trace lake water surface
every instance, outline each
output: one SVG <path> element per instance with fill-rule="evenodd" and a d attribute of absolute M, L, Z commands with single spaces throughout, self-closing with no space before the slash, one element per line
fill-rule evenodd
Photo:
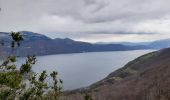
<path fill-rule="evenodd" d="M 37 57 L 37 63 L 38 64 L 34 65 L 33 70 L 36 72 L 42 72 L 43 70 L 47 70 L 47 72 L 50 72 L 54 70 L 59 72 L 59 77 L 60 78 L 64 81 L 63 86 L 65 90 L 74 89 L 87 86 L 104 78 L 110 73 L 114 71 L 119 68 L 123 67 L 125 64 L 134 59 L 140 56 L 149 52 L 151 52 L 154 50 L 135 50 L 133 51 L 123 51 L 103 52 L 97 52 L 85 53 L 67 54 L 53 55 L 41 56 Z M 18 61 L 19 61 L 18 64 L 20 64 L 24 63 L 25 59 L 23 58 L 19 58 Z"/>

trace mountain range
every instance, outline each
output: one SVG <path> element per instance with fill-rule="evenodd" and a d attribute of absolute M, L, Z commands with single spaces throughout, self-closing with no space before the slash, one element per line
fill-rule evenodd
<path fill-rule="evenodd" d="M 124 45 L 133 46 L 141 45 L 149 47 L 153 49 L 161 49 L 170 47 L 170 38 L 166 39 L 163 39 L 150 42 L 105 42 L 107 43 L 103 42 L 98 42 L 95 44 L 120 44 Z"/>
<path fill-rule="evenodd" d="M 15 53 L 16 54 L 19 56 L 26 56 L 30 54 L 39 55 L 45 55 L 56 54 L 75 53 L 90 52 L 94 52 L 113 51 L 118 51 L 129 50 L 148 49 L 148 47 L 143 45 L 130 46 L 121 44 L 94 44 L 86 42 L 78 41 L 73 40 L 68 38 L 61 39 L 61 38 L 52 39 L 44 35 L 36 33 L 25 31 L 24 31 L 19 32 L 23 35 L 24 41 L 22 42 L 21 43 L 20 47 L 11 51 L 10 44 L 12 40 L 8 33 L 4 32 L 0 32 L 0 41 L 2 41 L 6 44 L 0 49 L 4 49 L 1 55 L 7 55 Z"/>
<path fill-rule="evenodd" d="M 33 54 L 38 56 L 41 55 L 61 54 L 72 53 L 94 52 L 115 51 L 134 50 L 147 49 L 157 49 L 166 48 L 170 46 L 170 39 L 162 40 L 152 42 L 148 42 L 134 43 L 128 42 L 110 43 L 91 43 L 79 41 L 77 41 L 67 38 L 63 38 L 65 39 L 58 38 L 52 39 L 44 35 L 37 33 L 26 31 L 22 31 L 20 32 L 23 36 L 24 40 L 19 48 L 12 50 L 11 51 L 10 45 L 12 40 L 7 32 L 0 32 L 0 42 L 4 42 L 6 44 L 0 49 L 3 49 L 1 53 L 1 55 L 5 55 L 14 54 L 14 53 L 18 55 L 19 56 L 26 56 L 30 54 Z"/>

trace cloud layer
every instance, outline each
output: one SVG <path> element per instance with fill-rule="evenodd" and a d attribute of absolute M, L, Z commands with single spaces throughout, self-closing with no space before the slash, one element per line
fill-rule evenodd
<path fill-rule="evenodd" d="M 170 30 L 170 5 L 169 7 L 170 1 L 168 0 L 109 0 L 0 0 L 0 7 L 3 9 L 0 13 L 0 31 L 14 31 L 27 30 L 36 32 L 40 32 L 48 35 L 52 37 L 69 37 L 74 39 L 93 42 L 100 41 L 145 41 L 164 38 L 170 37 L 169 34 Z"/>

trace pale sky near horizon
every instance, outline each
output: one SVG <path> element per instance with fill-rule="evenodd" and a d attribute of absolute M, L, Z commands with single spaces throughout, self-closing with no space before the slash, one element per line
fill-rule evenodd
<path fill-rule="evenodd" d="M 141 41 L 151 41 L 161 39 L 170 38 L 170 0 L 0 0 L 0 8 L 2 8 L 0 15 L 0 32 L 20 31 L 25 30 L 39 33 L 44 34 L 52 38 L 58 38 L 56 37 L 65 38 L 71 38 L 77 40 L 91 42 L 101 42 L 124 41 L 138 42 Z"/>

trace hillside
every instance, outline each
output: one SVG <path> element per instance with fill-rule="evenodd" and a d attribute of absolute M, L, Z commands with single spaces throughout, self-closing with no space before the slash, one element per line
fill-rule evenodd
<path fill-rule="evenodd" d="M 1 32 L 0 33 L 0 41 L 2 41 L 6 43 L 5 46 L 3 46 L 1 54 L 2 55 L 16 54 L 19 56 L 26 56 L 30 54 L 39 55 L 60 54 L 71 53 L 94 52 L 98 52 L 109 51 L 116 51 L 131 50 L 144 49 L 148 49 L 148 47 L 146 46 L 141 45 L 135 46 L 128 46 L 120 44 L 95 44 L 84 42 L 79 41 L 75 41 L 71 39 L 67 38 L 63 39 L 58 38 L 54 39 L 52 39 L 44 35 L 36 33 L 25 31 L 21 31 L 22 35 L 23 35 L 24 41 L 22 42 L 20 47 L 12 51 L 11 52 L 10 45 L 11 41 L 12 41 L 9 35 L 9 33 Z"/>
<path fill-rule="evenodd" d="M 127 64 L 122 68 L 110 74 L 104 79 L 86 88 L 79 89 L 65 92 L 64 97 L 63 95 L 63 100 L 83 100 L 83 97 L 85 93 L 90 93 L 92 96 L 94 100 L 170 100 L 170 71 L 170 48 L 168 48 L 162 50 L 150 53 L 142 56 L 132 61 Z"/>

